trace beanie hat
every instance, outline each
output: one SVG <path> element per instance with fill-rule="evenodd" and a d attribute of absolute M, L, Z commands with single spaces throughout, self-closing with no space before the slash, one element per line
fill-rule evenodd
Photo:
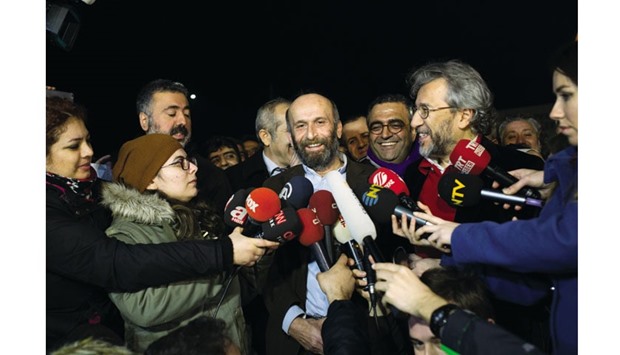
<path fill-rule="evenodd" d="M 171 136 L 166 134 L 148 134 L 134 139 L 123 144 L 119 152 L 117 160 L 113 168 L 113 175 L 114 181 L 121 182 L 128 186 L 135 188 L 140 192 L 144 192 L 146 188 L 152 181 L 160 169 L 164 164 L 172 155 L 176 151 L 183 148 L 181 144 Z"/>

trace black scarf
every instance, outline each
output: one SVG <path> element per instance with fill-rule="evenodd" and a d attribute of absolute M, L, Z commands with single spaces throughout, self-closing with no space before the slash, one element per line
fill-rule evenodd
<path fill-rule="evenodd" d="M 61 199 L 70 205 L 78 214 L 89 213 L 96 204 L 93 195 L 93 186 L 97 180 L 97 175 L 95 170 L 91 166 L 91 173 L 89 178 L 83 179 L 77 179 L 64 177 L 50 172 L 46 172 L 46 185 L 51 186 L 61 191 Z"/>

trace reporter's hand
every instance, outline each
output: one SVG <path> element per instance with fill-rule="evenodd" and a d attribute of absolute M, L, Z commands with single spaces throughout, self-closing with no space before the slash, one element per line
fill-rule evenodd
<path fill-rule="evenodd" d="M 277 249 L 279 243 L 258 238 L 253 238 L 247 237 L 242 234 L 243 228 L 237 226 L 229 236 L 233 245 L 233 262 L 235 265 L 252 266 L 263 256 L 268 249 Z"/>
<path fill-rule="evenodd" d="M 391 215 L 392 228 L 392 232 L 397 235 L 403 237 L 407 238 L 412 245 L 421 246 L 433 246 L 424 238 L 416 237 L 416 224 L 414 219 L 410 221 L 405 214 L 402 214 L 400 221 L 396 215 Z M 432 214 L 428 206 L 418 201 L 418 205 L 422 211 L 426 214 L 432 216 Z"/>
<path fill-rule="evenodd" d="M 454 222 L 447 221 L 429 214 L 418 212 L 414 212 L 414 215 L 430 222 L 432 224 L 424 225 L 416 230 L 414 238 L 418 240 L 426 239 L 430 245 L 443 252 L 450 252 L 451 239 L 452 233 L 459 224 Z"/>
<path fill-rule="evenodd" d="M 291 324 L 289 330 L 289 335 L 302 345 L 307 350 L 316 354 L 323 354 L 323 342 L 321 332 L 322 326 L 325 318 L 317 319 L 306 318 L 297 317 Z"/>
<path fill-rule="evenodd" d="M 439 307 L 447 303 L 444 299 L 433 293 L 425 284 L 420 281 L 418 277 L 412 270 L 405 266 L 391 263 L 376 263 L 372 265 L 376 272 L 377 278 L 376 289 L 384 293 L 383 300 L 402 311 L 414 316 L 422 318 L 428 321 L 433 311 Z"/>
<path fill-rule="evenodd" d="M 555 182 L 547 184 L 544 183 L 544 171 L 540 170 L 526 169 L 517 169 L 508 172 L 519 180 L 512 185 L 502 189 L 502 193 L 510 195 L 513 195 L 526 186 L 537 188 L 543 199 L 549 198 L 555 186 Z M 500 186 L 499 182 L 494 181 L 492 187 L 495 188 L 499 188 Z M 509 203 L 502 206 L 506 209 L 512 207 Z M 521 206 L 514 206 L 517 211 L 522 208 Z"/>
<path fill-rule="evenodd" d="M 329 303 L 335 300 L 346 300 L 350 299 L 354 290 L 356 282 L 353 272 L 348 266 L 348 259 L 345 254 L 341 254 L 339 258 L 333 266 L 327 271 L 318 273 L 316 276 L 321 289 L 327 296 Z"/>

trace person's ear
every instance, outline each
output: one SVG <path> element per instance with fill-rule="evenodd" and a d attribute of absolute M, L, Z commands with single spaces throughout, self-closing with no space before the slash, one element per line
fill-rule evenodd
<path fill-rule="evenodd" d="M 145 190 L 158 190 L 158 186 L 154 179 L 153 179 L 149 185 L 148 184 Z"/>
<path fill-rule="evenodd" d="M 141 112 L 139 114 L 139 121 L 140 125 L 143 130 L 143 131 L 147 132 L 149 128 L 149 122 L 147 113 Z"/>
<path fill-rule="evenodd" d="M 262 143 L 265 147 L 269 147 L 271 144 L 272 138 L 270 133 L 265 129 L 261 129 L 260 131 L 259 129 L 258 135 Z"/>
<path fill-rule="evenodd" d="M 342 121 L 339 121 L 337 125 L 337 130 L 336 132 L 338 140 L 340 140 L 342 136 L 342 130 L 343 128 Z"/>
<path fill-rule="evenodd" d="M 475 110 L 471 109 L 462 109 L 459 114 L 457 119 L 457 123 L 459 128 L 464 129 L 468 127 L 470 125 L 475 113 Z"/>

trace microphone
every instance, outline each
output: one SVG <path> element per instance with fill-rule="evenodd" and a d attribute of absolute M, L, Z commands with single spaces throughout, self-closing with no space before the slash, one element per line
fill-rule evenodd
<path fill-rule="evenodd" d="M 392 170 L 384 167 L 379 167 L 369 178 L 368 183 L 374 185 L 379 186 L 383 188 L 387 188 L 391 190 L 398 196 L 404 195 L 409 196 L 410 192 L 406 184 L 402 178 L 398 174 Z"/>
<path fill-rule="evenodd" d="M 390 169 L 382 167 L 376 170 L 369 178 L 369 184 L 389 189 L 397 195 L 399 199 L 399 204 L 412 211 L 422 211 L 414 200 L 409 196 L 410 192 L 405 182 L 397 173 Z"/>
<path fill-rule="evenodd" d="M 352 238 L 347 228 L 344 220 L 340 214 L 338 220 L 334 224 L 332 233 L 335 238 L 340 244 L 340 248 L 343 253 L 349 258 L 354 260 L 356 268 L 362 271 L 366 271 L 364 264 L 362 260 L 364 255 L 360 245 Z M 364 280 L 368 280 L 365 277 Z"/>
<path fill-rule="evenodd" d="M 233 228 L 239 226 L 243 226 L 246 224 L 248 216 L 247 211 L 245 207 L 245 201 L 249 192 L 248 190 L 244 189 L 239 189 L 230 197 L 225 206 L 224 213 L 224 221 L 226 225 Z"/>
<path fill-rule="evenodd" d="M 336 203 L 332 194 L 327 190 L 318 190 L 311 196 L 308 202 L 308 206 L 317 216 L 319 220 L 324 227 L 325 231 L 325 244 L 329 258 L 335 261 L 333 249 L 333 239 L 331 231 L 331 226 L 337 221 L 340 214 Z"/>
<path fill-rule="evenodd" d="M 266 222 L 262 223 L 262 238 L 268 240 L 283 243 L 287 242 L 295 238 L 302 231 L 302 224 L 296 211 L 290 207 L 285 207 Z"/>
<path fill-rule="evenodd" d="M 359 189 L 356 191 L 359 198 L 369 215 L 379 223 L 391 223 L 391 215 L 393 214 L 402 219 L 402 215 L 406 215 L 409 220 L 415 220 L 416 224 L 420 226 L 429 225 L 433 224 L 421 218 L 414 216 L 412 211 L 409 209 L 399 205 L 400 199 L 389 189 L 385 189 L 371 184 L 367 189 Z"/>
<path fill-rule="evenodd" d="M 296 211 L 302 224 L 302 230 L 299 236 L 299 242 L 303 245 L 310 248 L 314 258 L 318 265 L 322 273 L 328 270 L 332 264 L 329 260 L 321 243 L 320 243 L 324 236 L 324 229 L 316 215 L 313 211 L 308 208 L 302 208 Z"/>
<path fill-rule="evenodd" d="M 441 198 L 453 206 L 460 207 L 469 207 L 478 205 L 481 198 L 492 200 L 498 202 L 539 207 L 543 206 L 543 200 L 513 195 L 507 195 L 495 190 L 484 189 L 482 180 L 478 176 L 456 173 L 445 173 L 438 182 L 438 191 Z"/>
<path fill-rule="evenodd" d="M 310 198 L 314 191 L 313 185 L 308 179 L 303 176 L 294 176 L 285 184 L 278 195 L 281 200 L 284 204 L 293 208 L 296 210 L 298 209 L 307 207 Z"/>
<path fill-rule="evenodd" d="M 259 187 L 252 190 L 247 196 L 245 203 L 245 207 L 250 218 L 259 222 L 265 222 L 278 213 L 281 209 L 281 202 L 277 194 L 271 189 L 264 187 Z"/>
<path fill-rule="evenodd" d="M 458 142 L 455 147 L 450 156 L 450 160 L 453 166 L 460 172 L 466 174 L 479 175 L 483 173 L 490 178 L 494 179 L 503 187 L 507 187 L 517 182 L 519 180 L 499 167 L 490 166 L 491 156 L 482 145 L 473 140 L 462 139 Z M 529 187 L 523 187 L 518 193 L 528 198 L 541 199 L 539 191 Z"/>
<path fill-rule="evenodd" d="M 382 262 L 384 259 L 374 241 L 377 235 L 374 223 L 344 178 L 339 172 L 334 170 L 328 173 L 324 176 L 328 185 L 351 234 L 352 238 L 365 247 L 372 255 L 376 262 Z"/>

